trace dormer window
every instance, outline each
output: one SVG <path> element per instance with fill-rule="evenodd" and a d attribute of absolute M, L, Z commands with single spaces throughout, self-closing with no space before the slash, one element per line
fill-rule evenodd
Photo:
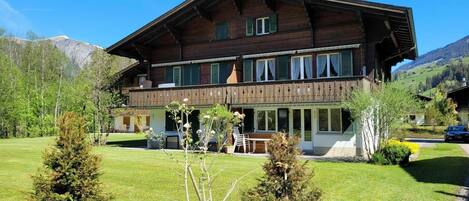
<path fill-rule="evenodd" d="M 247 17 L 246 22 L 246 36 L 252 36 L 256 35 L 258 36 L 270 34 L 277 32 L 277 16 L 278 15 L 274 14 L 271 16 L 266 16 L 257 18 Z"/>
<path fill-rule="evenodd" d="M 263 17 L 261 18 L 257 18 L 256 21 L 256 35 L 262 35 L 269 34 L 270 32 L 270 17 Z"/>

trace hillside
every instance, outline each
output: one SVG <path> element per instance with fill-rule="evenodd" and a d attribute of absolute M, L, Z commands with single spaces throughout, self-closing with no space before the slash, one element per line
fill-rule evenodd
<path fill-rule="evenodd" d="M 452 59 L 469 55 L 469 35 L 459 40 L 444 47 L 436 49 L 418 57 L 415 61 L 409 63 L 401 66 L 395 72 L 407 71 L 420 66 L 427 64 L 434 63 L 438 63 L 439 66 L 449 63 Z"/>
<path fill-rule="evenodd" d="M 435 62 L 427 64 L 420 65 L 406 71 L 401 71 L 393 75 L 393 79 L 404 86 L 409 88 L 417 93 L 421 93 L 424 95 L 431 96 L 431 93 L 439 84 L 442 90 L 448 91 L 457 88 L 461 87 L 463 84 L 463 78 L 469 81 L 469 56 L 463 57 L 450 59 L 446 64 L 442 64 L 439 62 Z"/>

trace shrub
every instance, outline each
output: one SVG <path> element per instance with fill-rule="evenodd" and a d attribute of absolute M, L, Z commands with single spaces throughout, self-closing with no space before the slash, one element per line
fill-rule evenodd
<path fill-rule="evenodd" d="M 265 172 L 265 176 L 261 179 L 257 187 L 245 193 L 242 200 L 257 201 L 282 201 L 286 200 L 293 201 L 300 201 L 307 200 L 311 201 L 320 200 L 322 194 L 320 190 L 311 184 L 311 180 L 314 175 L 313 171 L 307 171 L 306 162 L 302 163 L 299 160 L 300 151 L 299 148 L 299 141 L 297 137 L 289 137 L 285 134 L 274 134 L 268 149 L 270 156 L 268 161 L 264 164 L 263 168 Z"/>
<path fill-rule="evenodd" d="M 387 144 L 394 145 L 401 145 L 405 146 L 410 149 L 411 154 L 415 154 L 417 153 L 419 149 L 419 145 L 416 143 L 408 142 L 406 141 L 402 142 L 398 140 L 392 139 L 387 142 Z"/>
<path fill-rule="evenodd" d="M 52 148 L 46 151 L 43 157 L 44 158 L 43 167 L 36 176 L 33 176 L 33 191 L 30 197 L 31 200 L 46 201 L 61 201 L 65 200 L 76 201 L 80 200 L 95 201 L 103 201 L 110 200 L 110 196 L 102 192 L 101 184 L 99 181 L 99 166 L 100 158 L 91 153 L 92 146 L 88 140 L 88 136 L 85 132 L 84 120 L 73 113 L 66 113 L 59 121 L 59 134 L 56 141 L 56 145 Z"/>
<path fill-rule="evenodd" d="M 402 144 L 393 143 L 387 143 L 381 149 L 374 153 L 372 157 L 372 161 L 377 164 L 385 165 L 408 164 L 409 160 L 409 156 L 411 155 L 411 150 L 406 146 Z"/>

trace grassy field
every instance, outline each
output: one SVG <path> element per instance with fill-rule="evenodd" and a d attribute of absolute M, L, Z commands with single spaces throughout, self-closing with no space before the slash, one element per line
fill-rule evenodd
<path fill-rule="evenodd" d="M 432 127 L 434 126 L 416 126 L 414 127 L 410 125 L 406 124 L 405 123 L 397 132 L 397 137 L 402 138 L 420 138 L 439 139 L 443 139 L 444 137 L 444 130 L 448 127 L 446 126 L 435 126 L 435 128 Z"/>
<path fill-rule="evenodd" d="M 308 166 L 314 169 L 316 173 L 313 181 L 324 191 L 324 200 L 454 200 L 458 185 L 462 184 L 469 164 L 469 159 L 465 157 L 461 149 L 456 144 L 441 144 L 434 148 L 422 148 L 418 161 L 412 162 L 410 166 L 405 168 L 397 166 L 380 166 L 363 163 L 323 162 L 310 162 Z M 122 148 L 133 143 L 142 144 L 144 136 L 116 135 L 111 137 L 111 145 L 94 149 L 97 153 L 103 157 L 102 168 L 103 173 L 102 180 L 106 191 L 111 192 L 117 200 L 183 200 L 182 180 L 179 175 L 181 169 L 161 151 L 152 151 Z M 12 139 L 0 140 L 0 200 L 4 201 L 17 200 L 23 200 L 31 188 L 31 175 L 35 173 L 41 162 L 42 151 L 49 145 L 53 144 L 53 138 L 34 138 L 32 139 Z M 256 179 L 262 176 L 261 166 L 265 159 L 256 157 L 239 157 L 223 155 L 214 155 L 209 159 L 214 162 L 213 172 L 223 171 L 217 179 L 215 186 L 215 191 L 216 200 L 220 200 L 222 195 L 229 187 L 232 181 L 248 172 L 253 171 L 249 176 L 242 180 L 234 194 L 231 200 L 239 200 L 240 192 L 255 185 Z M 181 157 L 180 153 L 174 153 L 177 157 Z"/>

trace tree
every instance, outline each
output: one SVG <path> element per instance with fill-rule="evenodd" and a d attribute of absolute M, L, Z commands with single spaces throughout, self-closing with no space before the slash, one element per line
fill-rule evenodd
<path fill-rule="evenodd" d="M 438 125 L 451 125 L 456 123 L 457 122 L 457 118 L 456 105 L 451 99 L 445 97 L 443 93 L 439 90 L 437 89 L 433 98 L 430 102 L 427 103 L 425 111 L 426 118 L 427 118 L 431 121 L 433 126 L 433 130 L 435 130 L 435 126 Z"/>
<path fill-rule="evenodd" d="M 87 139 L 89 138 L 85 132 L 84 120 L 80 117 L 73 113 L 66 113 L 59 119 L 59 135 L 56 141 L 56 145 L 52 148 L 46 151 L 43 157 L 44 158 L 43 167 L 36 176 L 33 177 L 33 191 L 31 195 L 31 199 L 41 201 L 57 201 L 70 200 L 77 201 L 81 200 L 98 201 L 110 200 L 110 196 L 102 191 L 101 183 L 99 181 L 100 174 L 99 169 L 100 157 L 91 153 L 92 147 Z"/>
<path fill-rule="evenodd" d="M 83 81 L 86 86 L 84 95 L 86 98 L 84 105 L 87 114 L 86 117 L 88 122 L 92 122 L 90 131 L 93 133 L 93 143 L 99 145 L 106 144 L 106 140 L 109 133 L 111 122 L 111 114 L 110 109 L 118 102 L 116 94 L 111 90 L 111 86 L 114 82 L 116 74 L 120 68 L 118 57 L 112 56 L 101 50 L 96 50 L 92 56 L 92 62 L 84 68 L 80 75 L 79 79 Z"/>
<path fill-rule="evenodd" d="M 376 90 L 369 92 L 359 90 L 352 92 L 350 100 L 343 103 L 343 107 L 351 111 L 352 118 L 360 122 L 362 126 L 361 131 L 361 136 L 364 148 L 369 159 L 375 151 L 380 149 L 382 144 L 388 140 L 396 130 L 411 111 L 419 110 L 420 105 L 415 96 L 407 89 L 395 83 L 384 83 Z"/>
<path fill-rule="evenodd" d="M 312 170 L 308 172 L 307 162 L 301 163 L 299 159 L 300 154 L 299 145 L 299 139 L 296 137 L 290 137 L 282 133 L 274 134 L 268 148 L 269 154 L 269 160 L 265 163 L 263 167 L 265 175 L 260 181 L 260 183 L 253 189 L 245 193 L 243 199 L 251 201 L 301 201 L 306 200 L 311 201 L 320 200 L 322 192 L 310 182 L 315 173 Z"/>

